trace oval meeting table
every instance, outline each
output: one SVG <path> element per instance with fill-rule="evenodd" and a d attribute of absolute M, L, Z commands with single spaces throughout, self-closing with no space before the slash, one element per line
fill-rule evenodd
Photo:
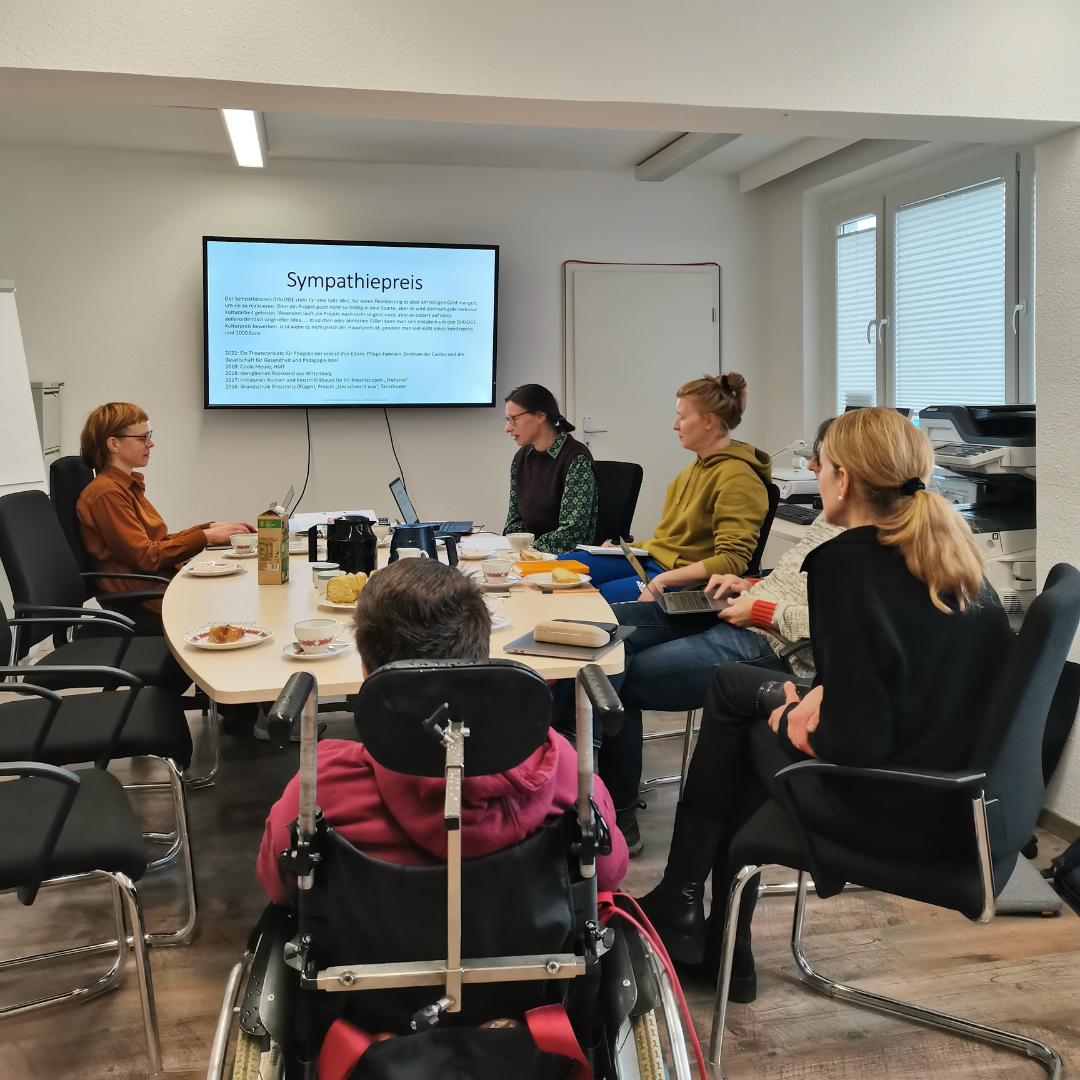
<path fill-rule="evenodd" d="M 170 583 L 163 599 L 163 624 L 169 646 L 188 676 L 218 705 L 273 701 L 293 672 L 306 669 L 316 675 L 320 699 L 356 694 L 363 680 L 360 659 L 354 642 L 341 656 L 312 660 L 283 657 L 282 649 L 294 640 L 294 623 L 309 618 L 339 618 L 339 636 L 352 642 L 350 613 L 321 610 L 306 555 L 290 555 L 290 581 L 284 585 L 258 585 L 257 559 L 239 559 L 240 572 L 219 577 L 195 577 L 181 570 Z M 522 582 L 513 583 L 494 616 L 511 620 L 509 625 L 492 630 L 490 656 L 521 661 L 549 680 L 573 678 L 584 662 L 559 658 L 506 654 L 502 646 L 529 632 L 541 620 L 561 618 L 614 622 L 614 613 L 598 592 L 568 589 L 547 594 Z M 186 644 L 184 635 L 207 624 L 250 622 L 272 629 L 273 639 L 254 646 L 230 650 L 209 650 Z M 624 651 L 620 643 L 596 662 L 607 675 L 623 671 Z M 222 559 L 221 553 L 210 551 L 194 559 Z M 462 563 L 465 572 L 477 574 L 476 564 Z M 387 548 L 379 548 L 379 563 L 385 565 Z"/>

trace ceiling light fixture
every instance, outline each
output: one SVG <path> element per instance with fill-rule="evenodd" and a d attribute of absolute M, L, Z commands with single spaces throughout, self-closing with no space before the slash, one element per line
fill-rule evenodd
<path fill-rule="evenodd" d="M 265 163 L 265 132 L 261 113 L 249 110 L 221 109 L 221 113 L 232 147 L 237 164 L 242 167 L 253 168 L 263 168 Z"/>

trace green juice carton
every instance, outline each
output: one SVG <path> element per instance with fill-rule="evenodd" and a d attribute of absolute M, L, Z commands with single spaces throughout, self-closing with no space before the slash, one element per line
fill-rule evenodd
<path fill-rule="evenodd" d="M 271 506 L 267 511 L 259 515 L 257 520 L 258 542 L 258 584 L 286 584 L 289 579 L 289 549 L 288 516 L 281 506 Z"/>

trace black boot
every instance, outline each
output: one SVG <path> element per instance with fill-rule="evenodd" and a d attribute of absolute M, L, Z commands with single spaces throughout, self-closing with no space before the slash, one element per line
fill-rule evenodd
<path fill-rule="evenodd" d="M 722 916 L 711 915 L 706 921 L 704 958 L 701 963 L 692 965 L 676 964 L 680 979 L 703 984 L 715 992 L 719 978 L 722 946 Z M 740 927 L 736 935 L 733 963 L 728 998 L 730 1002 L 749 1003 L 756 1000 L 757 992 L 756 970 L 752 949 L 751 931 Z"/>
<path fill-rule="evenodd" d="M 704 884 L 711 870 L 723 829 L 720 823 L 692 815 L 681 802 L 677 808 L 671 845 L 663 878 L 657 887 L 638 902 L 655 927 L 672 958 L 682 964 L 699 964 L 703 960 L 705 944 L 705 922 L 703 904 Z"/>

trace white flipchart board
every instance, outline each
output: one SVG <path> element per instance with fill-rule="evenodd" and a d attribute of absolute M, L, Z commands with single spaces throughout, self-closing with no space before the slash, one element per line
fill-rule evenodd
<path fill-rule="evenodd" d="M 0 496 L 15 491 L 35 488 L 45 490 L 46 475 L 15 298 L 14 281 L 0 279 L 0 439 Z"/>

